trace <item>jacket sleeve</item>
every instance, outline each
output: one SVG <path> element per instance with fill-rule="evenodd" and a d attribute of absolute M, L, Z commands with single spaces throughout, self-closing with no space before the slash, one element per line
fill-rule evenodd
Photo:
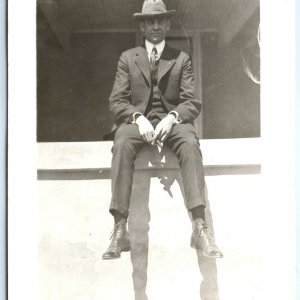
<path fill-rule="evenodd" d="M 178 112 L 180 121 L 185 123 L 188 122 L 192 122 L 199 114 L 201 110 L 202 104 L 201 100 L 197 94 L 194 87 L 194 75 L 193 73 L 191 59 L 185 54 L 182 67 L 182 74 L 180 84 L 180 104 L 175 107 L 174 111 Z"/>
<path fill-rule="evenodd" d="M 117 125 L 123 122 L 128 123 L 131 115 L 138 111 L 131 103 L 131 94 L 130 81 L 129 68 L 126 53 L 124 52 L 121 56 L 119 60 L 115 80 L 111 94 L 109 99 L 109 103 L 110 111 L 113 113 L 115 122 Z"/>

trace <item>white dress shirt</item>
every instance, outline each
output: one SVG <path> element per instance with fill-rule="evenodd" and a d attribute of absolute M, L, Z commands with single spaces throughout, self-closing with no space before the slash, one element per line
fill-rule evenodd
<path fill-rule="evenodd" d="M 150 58 L 153 47 L 156 47 L 157 51 L 158 58 L 160 58 L 161 55 L 164 49 L 165 45 L 165 40 L 161 41 L 158 45 L 157 43 L 156 45 L 151 43 L 147 40 L 145 40 L 145 44 L 148 55 L 149 61 L 150 59 Z"/>

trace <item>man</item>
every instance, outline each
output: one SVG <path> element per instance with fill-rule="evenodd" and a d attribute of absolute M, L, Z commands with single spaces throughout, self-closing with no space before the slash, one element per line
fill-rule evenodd
<path fill-rule="evenodd" d="M 178 158 L 187 202 L 187 208 L 191 213 L 193 221 L 193 230 L 191 240 L 191 247 L 202 250 L 205 256 L 215 258 L 223 255 L 214 243 L 207 230 L 205 219 L 205 184 L 202 157 L 197 136 L 192 121 L 199 115 L 201 108 L 201 102 L 194 89 L 194 80 L 190 58 L 185 53 L 168 47 L 165 42 L 165 37 L 170 28 L 170 17 L 174 15 L 175 11 L 167 11 L 164 3 L 160 0 L 146 0 L 143 5 L 142 12 L 134 14 L 134 18 L 140 22 L 140 28 L 145 38 L 145 47 L 138 47 L 124 52 L 120 57 L 115 81 L 109 101 L 111 110 L 114 116 L 115 123 L 110 136 L 114 135 L 112 166 L 112 197 L 110 207 L 110 212 L 114 218 L 115 224 L 111 243 L 103 255 L 102 259 L 112 259 L 119 258 L 122 251 L 130 251 L 129 235 L 127 231 L 127 222 L 134 168 L 134 161 L 139 151 L 145 143 L 162 145 L 166 145 L 172 149 Z"/>

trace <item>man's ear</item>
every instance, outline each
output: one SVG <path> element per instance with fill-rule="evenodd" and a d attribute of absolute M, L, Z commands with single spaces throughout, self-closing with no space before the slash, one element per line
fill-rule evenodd
<path fill-rule="evenodd" d="M 172 21 L 171 23 L 171 18 L 168 18 L 167 21 L 167 30 L 169 31 L 171 29 Z"/>
<path fill-rule="evenodd" d="M 145 26 L 144 21 L 141 21 L 139 25 L 140 27 L 141 32 L 144 32 Z"/>

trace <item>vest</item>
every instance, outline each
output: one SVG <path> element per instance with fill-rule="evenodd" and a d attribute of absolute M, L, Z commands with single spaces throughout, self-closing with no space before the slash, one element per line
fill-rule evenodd
<path fill-rule="evenodd" d="M 168 113 L 167 109 L 166 108 L 161 99 L 158 87 L 158 79 L 157 81 L 158 75 L 158 73 L 159 59 L 152 68 L 151 73 L 151 93 L 149 101 L 145 112 L 145 116 L 151 121 L 158 121 L 164 118 Z"/>

